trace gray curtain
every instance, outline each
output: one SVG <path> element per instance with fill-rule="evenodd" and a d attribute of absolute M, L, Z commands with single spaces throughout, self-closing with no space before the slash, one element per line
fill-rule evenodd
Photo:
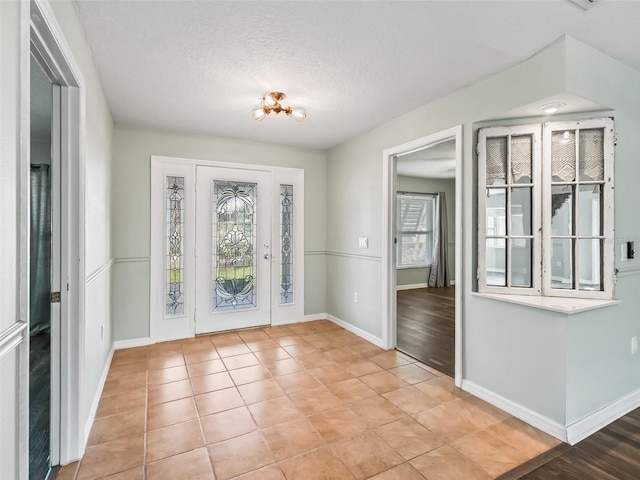
<path fill-rule="evenodd" d="M 446 200 L 444 192 L 438 192 L 436 199 L 436 209 L 437 221 L 436 236 L 434 244 L 433 260 L 428 281 L 429 287 L 446 287 L 450 286 L 450 278 L 448 260 L 448 230 L 447 219 Z"/>
<path fill-rule="evenodd" d="M 50 331 L 50 286 L 51 264 L 51 190 L 50 169 L 49 165 L 43 164 L 31 165 L 30 182 L 31 191 L 30 208 L 30 252 L 31 256 L 30 267 L 30 334 L 34 335 Z"/>

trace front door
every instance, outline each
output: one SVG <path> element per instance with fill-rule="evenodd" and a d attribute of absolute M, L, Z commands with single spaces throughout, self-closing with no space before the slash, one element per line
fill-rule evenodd
<path fill-rule="evenodd" d="M 207 166 L 196 166 L 196 232 L 195 263 L 196 278 L 195 299 L 195 334 L 271 324 L 271 265 L 273 256 L 271 251 L 272 205 L 271 189 L 272 179 L 271 172 Z"/>

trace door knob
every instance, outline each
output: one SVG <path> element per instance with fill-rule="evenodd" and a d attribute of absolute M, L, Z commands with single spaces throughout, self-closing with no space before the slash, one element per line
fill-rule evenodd
<path fill-rule="evenodd" d="M 264 255 L 264 259 L 268 259 L 272 256 L 268 253 L 265 253 Z"/>

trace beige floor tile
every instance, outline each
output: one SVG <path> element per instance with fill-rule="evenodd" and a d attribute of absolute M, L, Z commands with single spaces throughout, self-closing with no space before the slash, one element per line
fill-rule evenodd
<path fill-rule="evenodd" d="M 291 459 L 281 463 L 281 467 L 285 474 L 287 480 L 296 480 L 300 479 L 309 480 L 348 480 L 354 478 L 348 469 L 332 451 L 329 447 L 324 447 L 319 449 Z"/>
<path fill-rule="evenodd" d="M 145 417 L 146 413 L 145 408 L 142 407 L 129 412 L 104 417 L 96 418 L 91 429 L 88 441 L 86 446 L 91 446 L 129 436 L 139 434 L 143 434 L 145 430 Z"/>
<path fill-rule="evenodd" d="M 316 348 L 306 342 L 301 342 L 294 345 L 281 346 L 283 349 L 293 357 L 297 357 L 310 354 L 320 352 Z"/>
<path fill-rule="evenodd" d="M 389 469 L 403 462 L 404 461 L 400 455 L 384 441 L 373 432 L 368 432 L 354 438 L 342 440 L 332 445 L 332 449 L 336 455 L 347 467 L 357 479 L 364 479 Z"/>
<path fill-rule="evenodd" d="M 222 358 L 227 370 L 231 370 L 243 368 L 250 366 L 259 365 L 260 363 L 259 359 L 252 353 L 246 353 L 233 356 Z"/>
<path fill-rule="evenodd" d="M 226 371 L 224 372 L 216 373 L 208 375 L 192 377 L 191 379 L 191 383 L 194 394 L 197 395 L 226 388 L 233 387 L 234 383 L 230 375 Z"/>
<path fill-rule="evenodd" d="M 237 480 L 286 480 L 285 476 L 281 469 L 278 465 L 272 465 L 267 467 L 256 470 L 248 474 L 237 477 Z"/>
<path fill-rule="evenodd" d="M 184 365 L 185 363 L 184 357 L 180 349 L 180 353 L 178 353 L 166 356 L 156 357 L 150 357 L 148 362 L 149 364 L 149 370 L 163 369 L 177 366 Z"/>
<path fill-rule="evenodd" d="M 376 396 L 367 398 L 346 405 L 362 419 L 371 429 L 400 419 L 407 415 L 390 402 L 381 396 Z"/>
<path fill-rule="evenodd" d="M 244 343 L 240 337 L 239 337 L 238 333 L 234 331 L 224 332 L 215 334 L 211 336 L 211 342 L 218 348 L 225 346 L 236 345 Z"/>
<path fill-rule="evenodd" d="M 117 365 L 127 363 L 134 363 L 144 362 L 148 359 L 149 353 L 149 349 L 146 345 L 142 347 L 137 347 L 125 349 L 116 350 L 114 353 L 111 365 Z"/>
<path fill-rule="evenodd" d="M 307 344 L 304 340 L 299 337 L 293 333 L 285 336 L 280 336 L 274 340 L 282 347 L 300 344 L 304 345 Z"/>
<path fill-rule="evenodd" d="M 408 463 L 405 463 L 377 475 L 371 478 L 371 480 L 424 480 L 424 477 Z"/>
<path fill-rule="evenodd" d="M 350 410 L 344 407 L 338 408 L 308 417 L 309 420 L 314 426 L 326 442 L 332 442 L 342 438 L 347 438 L 356 436 L 366 431 L 367 427 L 366 423 L 359 417 Z"/>
<path fill-rule="evenodd" d="M 149 370 L 147 381 L 148 385 L 155 385 L 173 382 L 186 379 L 188 378 L 187 368 L 183 365 L 156 370 Z"/>
<path fill-rule="evenodd" d="M 160 428 L 198 418 L 198 413 L 196 407 L 195 400 L 192 396 L 186 398 L 151 406 L 147 408 L 147 430 L 155 430 Z"/>
<path fill-rule="evenodd" d="M 271 378 L 239 386 L 238 389 L 246 404 L 250 404 L 286 395 L 285 393 L 275 379 Z"/>
<path fill-rule="evenodd" d="M 111 475 L 102 478 L 101 480 L 144 480 L 144 466 L 140 466 L 129 470 Z"/>
<path fill-rule="evenodd" d="M 362 376 L 361 375 L 360 380 L 379 393 L 384 393 L 408 386 L 407 383 L 398 377 L 386 371 L 382 371 Z"/>
<path fill-rule="evenodd" d="M 393 367 L 387 371 L 397 376 L 406 382 L 410 384 L 414 384 L 426 381 L 433 379 L 438 377 L 414 364 L 410 364 L 397 367 Z"/>
<path fill-rule="evenodd" d="M 178 479 L 193 480 L 214 480 L 214 476 L 206 448 L 200 448 L 173 456 L 148 464 L 146 468 L 146 480 L 174 480 Z"/>
<path fill-rule="evenodd" d="M 297 362 L 303 366 L 308 369 L 312 369 L 334 364 L 334 362 L 328 358 L 321 352 L 318 352 L 310 354 L 296 357 Z"/>
<path fill-rule="evenodd" d="M 293 358 L 286 358 L 288 359 L 279 360 L 265 365 L 266 367 L 273 376 L 279 376 L 288 374 L 304 370 L 304 367 Z"/>
<path fill-rule="evenodd" d="M 254 329 L 242 330 L 237 332 L 240 338 L 246 343 L 256 341 L 267 340 L 271 338 L 260 328 L 256 328 Z"/>
<path fill-rule="evenodd" d="M 408 386 L 382 394 L 382 396 L 404 411 L 409 414 L 414 414 L 440 405 L 440 402 L 412 386 Z"/>
<path fill-rule="evenodd" d="M 125 393 L 134 390 L 146 388 L 147 370 L 131 374 L 114 377 L 108 376 L 109 380 L 106 381 L 102 392 L 103 397 L 119 393 Z"/>
<path fill-rule="evenodd" d="M 192 388 L 189 380 L 180 380 L 182 381 L 173 382 L 165 384 L 150 386 L 148 390 L 149 402 L 148 400 L 149 405 L 155 405 L 192 396 L 193 394 Z"/>
<path fill-rule="evenodd" d="M 266 333 L 272 338 L 277 338 L 285 336 L 289 336 L 293 335 L 293 331 L 287 326 L 273 326 L 271 327 L 264 327 L 263 330 Z"/>
<path fill-rule="evenodd" d="M 191 351 L 185 351 L 184 354 L 185 360 L 187 364 L 197 363 L 201 363 L 207 361 L 219 359 L 219 356 L 214 346 L 211 343 L 208 348 L 204 349 L 200 349 Z"/>
<path fill-rule="evenodd" d="M 398 352 L 394 350 L 390 350 L 369 357 L 369 360 L 385 369 L 387 369 L 399 366 L 406 365 L 410 363 L 403 355 Z"/>
<path fill-rule="evenodd" d="M 430 430 L 437 434 L 445 441 L 449 443 L 476 431 L 484 429 L 496 423 L 500 420 L 486 413 L 465 399 L 459 399 L 452 402 L 446 403 L 414 415 L 414 418 Z"/>
<path fill-rule="evenodd" d="M 112 365 L 109 370 L 107 378 L 107 382 L 124 376 L 142 372 L 146 373 L 148 366 L 148 361 L 142 361 L 138 362 L 128 363 L 122 364 Z"/>
<path fill-rule="evenodd" d="M 390 423 L 377 428 L 375 432 L 392 447 L 406 460 L 413 458 L 440 447 L 444 442 L 438 436 L 410 417 L 406 417 L 395 422 Z"/>
<path fill-rule="evenodd" d="M 289 397 L 295 407 L 305 415 L 309 415 L 334 408 L 340 405 L 341 401 L 324 386 L 314 388 L 293 394 L 292 393 Z"/>
<path fill-rule="evenodd" d="M 254 352 L 254 354 L 260 361 L 263 365 L 268 366 L 273 363 L 277 361 L 292 358 L 283 348 L 278 347 L 273 349 L 267 350 L 263 350 Z"/>
<path fill-rule="evenodd" d="M 248 341 L 247 345 L 252 352 L 271 349 L 278 348 L 279 346 L 275 341 L 267 336 L 267 339 Z"/>
<path fill-rule="evenodd" d="M 343 365 L 344 368 L 355 376 L 359 377 L 365 375 L 382 371 L 382 367 L 368 360 L 364 359 L 358 359 L 360 360 L 355 360 L 344 362 Z"/>
<path fill-rule="evenodd" d="M 303 372 L 297 372 L 277 377 L 276 380 L 283 390 L 288 394 L 294 393 L 319 386 L 321 384 L 309 373 L 305 371 Z"/>
<path fill-rule="evenodd" d="M 263 366 L 258 364 L 252 366 L 240 368 L 234 370 L 230 370 L 229 373 L 236 385 L 242 385 L 266 379 L 271 377 L 271 375 L 267 369 Z"/>
<path fill-rule="evenodd" d="M 147 433 L 146 446 L 146 462 L 153 462 L 168 457 L 192 450 L 204 446 L 204 440 L 201 432 L 199 420 L 191 420 L 186 422 L 165 427 Z"/>
<path fill-rule="evenodd" d="M 445 446 L 425 454 L 410 461 L 411 465 L 429 480 L 490 480 L 492 477 L 466 457 L 456 450 L 449 446 Z"/>
<path fill-rule="evenodd" d="M 137 388 L 131 390 L 108 396 L 102 396 L 97 409 L 96 418 L 127 412 L 141 408 L 145 406 L 147 396 L 147 392 L 145 388 Z"/>
<path fill-rule="evenodd" d="M 198 395 L 195 397 L 198 410 L 200 417 L 243 406 L 243 401 L 237 389 L 234 387 L 232 388 L 225 389 Z"/>
<path fill-rule="evenodd" d="M 300 418 L 290 422 L 277 425 L 266 429 L 262 431 L 263 435 L 267 442 L 277 461 L 292 457 L 320 447 L 324 445 L 324 441 L 309 421 L 305 418 Z"/>
<path fill-rule="evenodd" d="M 486 430 L 501 439 L 516 449 L 530 453 L 528 458 L 532 458 L 556 446 L 561 443 L 558 439 L 536 429 L 516 418 L 511 417 L 490 427 Z"/>
<path fill-rule="evenodd" d="M 335 348 L 336 342 L 329 340 L 329 342 L 333 343 L 334 347 L 330 350 L 324 351 L 324 355 L 328 358 L 337 363 L 341 364 L 347 361 L 351 361 L 361 358 L 352 348 L 347 346 L 345 347 Z"/>
<path fill-rule="evenodd" d="M 87 448 L 83 457 L 80 463 L 76 479 L 79 480 L 88 480 L 101 478 L 110 475 L 132 469 L 143 464 L 144 448 L 144 435 L 137 435 L 123 438 L 109 442 L 102 443 L 98 445 Z"/>
<path fill-rule="evenodd" d="M 261 428 L 264 428 L 281 423 L 287 422 L 302 416 L 302 414 L 287 397 L 280 397 L 252 404 L 248 407 L 251 412 L 254 419 Z"/>
<path fill-rule="evenodd" d="M 222 360 L 220 359 L 214 359 L 201 362 L 188 364 L 187 368 L 190 378 L 218 373 L 225 372 L 226 368 Z"/>
<path fill-rule="evenodd" d="M 249 354 L 252 352 L 244 343 L 237 343 L 239 344 L 216 346 L 218 353 L 223 359 L 228 357 Z"/>
<path fill-rule="evenodd" d="M 244 406 L 202 417 L 201 422 L 207 444 L 215 443 L 226 440 L 257 430 L 257 427 L 248 409 Z"/>
<path fill-rule="evenodd" d="M 468 393 L 456 387 L 452 378 L 448 377 L 439 377 L 432 380 L 414 385 L 414 386 L 430 396 L 443 403 L 449 402 L 469 396 Z"/>
<path fill-rule="evenodd" d="M 353 378 L 353 375 L 336 363 L 332 364 L 326 365 L 321 367 L 309 369 L 309 373 L 310 373 L 323 384 L 333 383 L 348 379 Z"/>
<path fill-rule="evenodd" d="M 484 431 L 480 431 L 459 439 L 450 445 L 456 449 L 493 477 L 497 477 L 517 466 L 529 459 L 529 454 L 525 451 L 519 450 L 513 447 L 491 433 Z"/>
<path fill-rule="evenodd" d="M 334 395 L 342 401 L 347 402 L 355 401 L 376 395 L 377 393 L 357 378 L 352 378 L 334 383 L 328 384 L 327 387 Z"/>
<path fill-rule="evenodd" d="M 210 457 L 213 464 L 217 480 L 225 480 L 260 468 L 274 463 L 274 457 L 262 435 L 260 432 L 254 432 L 239 437 L 212 445 L 208 447 Z"/>

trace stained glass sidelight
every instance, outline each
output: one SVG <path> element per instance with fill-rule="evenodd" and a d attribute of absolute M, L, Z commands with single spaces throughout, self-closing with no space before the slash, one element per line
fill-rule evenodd
<path fill-rule="evenodd" d="M 280 295 L 280 304 L 286 304 L 293 303 L 294 299 L 293 274 L 293 185 L 280 184 L 280 221 L 281 243 L 281 272 Z"/>
<path fill-rule="evenodd" d="M 166 314 L 171 316 L 184 314 L 184 206 L 184 177 L 167 176 L 166 181 L 166 213 L 167 237 L 166 253 L 167 257 L 166 302 Z"/>
<path fill-rule="evenodd" d="M 212 251 L 212 271 L 213 285 L 211 310 L 215 312 L 253 308 L 257 307 L 256 282 L 256 258 L 257 183 L 252 183 L 213 180 L 214 229 Z"/>

